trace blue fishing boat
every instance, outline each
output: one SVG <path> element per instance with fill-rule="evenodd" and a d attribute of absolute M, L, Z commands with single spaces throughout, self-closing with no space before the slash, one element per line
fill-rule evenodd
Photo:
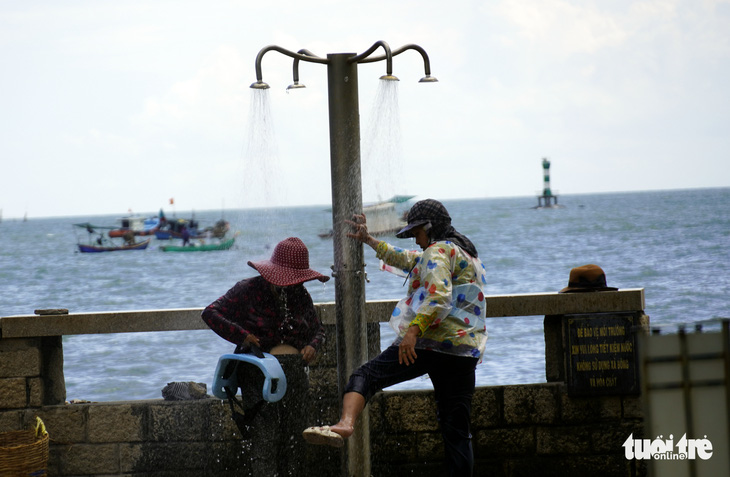
<path fill-rule="evenodd" d="M 105 246 L 78 244 L 79 251 L 83 253 L 93 253 L 117 251 L 146 250 L 151 241 L 151 237 L 145 241 L 127 245 L 117 245 Z"/>
<path fill-rule="evenodd" d="M 79 239 L 77 245 L 78 251 L 82 253 L 94 253 L 120 251 L 143 250 L 147 248 L 151 241 L 151 238 L 140 242 L 135 242 L 135 237 L 134 232 L 130 230 L 123 238 L 124 242 L 120 244 L 115 243 L 109 238 L 105 237 L 105 231 L 115 230 L 115 227 L 95 225 L 88 223 L 81 223 L 73 224 L 73 226 L 86 231 L 88 235 L 87 243 L 83 243 Z M 98 234 L 97 238 L 93 240 L 92 236 Z"/>

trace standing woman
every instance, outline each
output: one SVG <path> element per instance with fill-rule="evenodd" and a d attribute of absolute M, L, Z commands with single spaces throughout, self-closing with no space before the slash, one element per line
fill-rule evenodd
<path fill-rule="evenodd" d="M 408 251 L 377 240 L 368 233 L 365 215 L 357 215 L 352 223 L 353 231 L 347 236 L 373 247 L 378 258 L 393 267 L 404 270 L 408 275 L 409 286 L 407 296 L 396 305 L 389 322 L 399 335 L 394 343 L 372 360 L 364 364 L 353 373 L 345 390 L 340 421 L 333 426 L 313 427 L 305 430 L 303 436 L 310 443 L 342 447 L 345 439 L 352 435 L 356 421 L 369 399 L 383 388 L 428 374 L 433 384 L 437 408 L 437 416 L 444 441 L 448 476 L 472 476 L 473 462 L 470 427 L 471 404 L 475 386 L 475 368 L 485 348 L 487 337 L 485 325 L 486 303 L 483 291 L 486 284 L 485 271 L 472 242 L 453 228 L 447 209 L 437 200 L 428 199 L 415 203 L 408 214 L 407 225 L 395 235 L 399 238 L 414 237 L 422 251 Z"/>

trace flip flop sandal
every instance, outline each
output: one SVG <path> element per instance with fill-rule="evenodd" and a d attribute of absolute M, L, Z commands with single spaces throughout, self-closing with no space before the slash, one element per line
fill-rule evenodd
<path fill-rule="evenodd" d="M 310 427 L 303 431 L 302 435 L 306 442 L 316 445 L 326 445 L 340 448 L 344 446 L 344 438 L 340 435 L 330 430 L 330 426 L 322 426 L 320 427 Z"/>

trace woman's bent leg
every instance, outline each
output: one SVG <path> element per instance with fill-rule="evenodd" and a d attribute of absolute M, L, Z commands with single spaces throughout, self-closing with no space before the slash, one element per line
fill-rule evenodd
<path fill-rule="evenodd" d="M 343 401 L 341 418 L 338 423 L 330 427 L 330 429 L 346 438 L 352 434 L 358 417 L 371 397 L 377 392 L 386 387 L 418 377 L 426 373 L 425 360 L 416 359 L 416 363 L 408 366 L 399 363 L 398 357 L 399 347 L 391 345 L 374 359 L 364 364 L 353 373 L 346 387 Z"/>

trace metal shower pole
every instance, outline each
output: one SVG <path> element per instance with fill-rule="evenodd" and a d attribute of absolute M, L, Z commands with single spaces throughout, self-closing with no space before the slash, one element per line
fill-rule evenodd
<path fill-rule="evenodd" d="M 366 323 L 362 317 L 365 300 L 363 247 L 360 243 L 346 237 L 349 227 L 344 221 L 362 210 L 359 110 L 358 99 L 357 63 L 348 61 L 355 54 L 329 54 L 328 59 L 328 84 L 331 176 L 332 186 L 335 296 L 338 372 L 338 390 L 342 393 L 352 372 L 367 360 L 367 334 Z M 347 441 L 346 454 L 342 461 L 342 476 L 370 476 L 369 414 L 366 408 L 360 416 L 355 432 Z"/>

